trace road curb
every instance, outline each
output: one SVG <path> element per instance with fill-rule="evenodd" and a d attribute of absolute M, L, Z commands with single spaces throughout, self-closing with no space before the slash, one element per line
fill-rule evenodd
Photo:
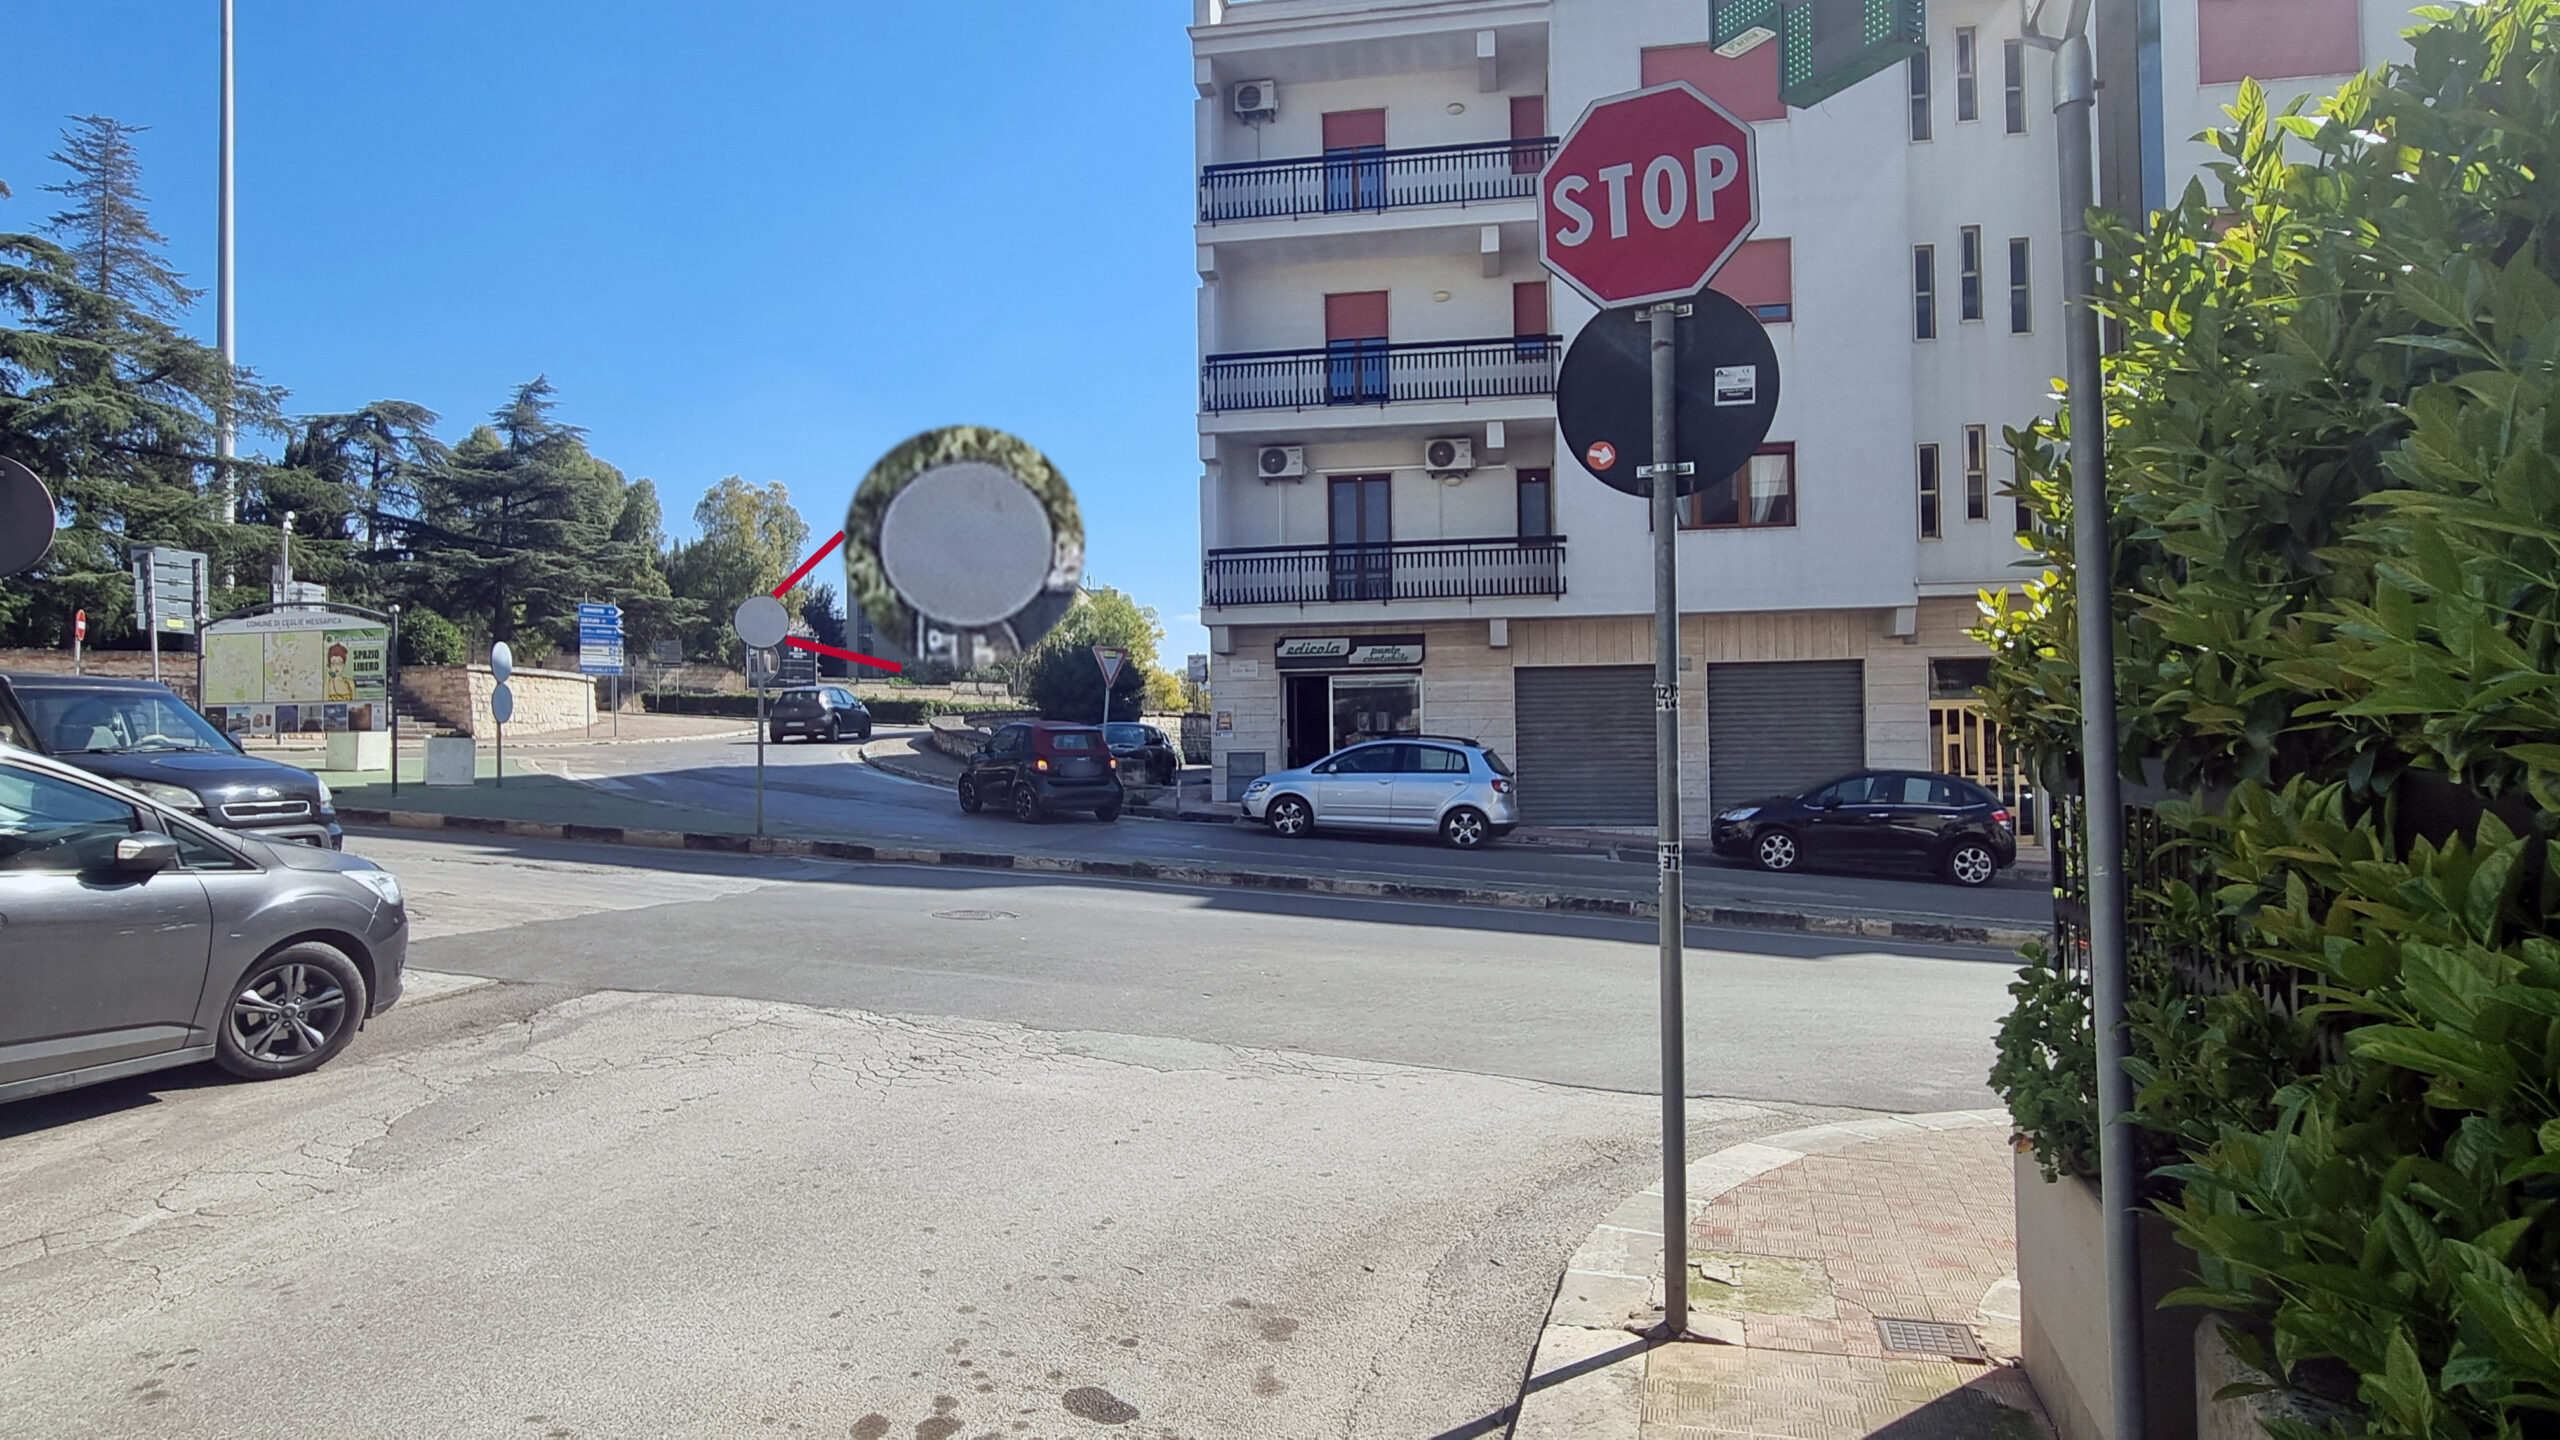
<path fill-rule="evenodd" d="M 1628 1347 L 1634 1338 L 1626 1327 L 1633 1315 L 1662 1303 L 1662 1187 L 1658 1181 L 1628 1198 L 1599 1223 L 1567 1263 L 1529 1371 L 1532 1380 Z M 1885 1116 L 1806 1127 L 1727 1147 L 1691 1163 L 1686 1173 L 1689 1224 L 1715 1199 L 1749 1181 L 1808 1157 L 1914 1133 L 2012 1125 L 2005 1108 Z M 1639 1440 L 1647 1352 L 1638 1349 L 1609 1364 L 1585 1370 L 1550 1386 L 1525 1391 L 1516 1408 L 1511 1440 Z M 1692 1329 L 1720 1343 L 1740 1344 L 1739 1329 L 1723 1321 L 1692 1311 Z"/>
<path fill-rule="evenodd" d="M 340 808 L 341 825 L 502 835 L 513 838 L 631 845 L 663 849 L 1075 875 L 1354 897 L 1476 904 L 1577 914 L 1654 918 L 1659 906 L 1647 899 L 1519 885 L 1404 881 L 1252 869 L 1227 865 L 1169 864 L 1140 860 L 1103 860 L 876 844 L 867 842 L 529 821 L 400 810 Z M 2008 949 L 2045 936 L 2039 929 L 1756 907 L 1686 906 L 1688 923 L 1717 927 Z"/>

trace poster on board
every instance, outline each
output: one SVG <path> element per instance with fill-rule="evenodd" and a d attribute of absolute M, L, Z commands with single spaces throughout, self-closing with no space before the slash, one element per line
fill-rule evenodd
<path fill-rule="evenodd" d="M 282 612 L 215 622 L 202 635 L 203 703 L 209 709 L 277 712 L 280 728 L 294 734 L 334 729 L 366 730 L 387 719 L 389 629 L 349 616 L 325 612 Z"/>

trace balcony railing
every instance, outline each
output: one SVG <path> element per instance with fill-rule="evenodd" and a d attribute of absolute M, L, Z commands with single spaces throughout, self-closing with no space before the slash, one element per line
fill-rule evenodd
<path fill-rule="evenodd" d="M 1475 399 L 1552 394 L 1563 345 L 1560 335 L 1457 341 L 1392 343 L 1382 340 L 1340 341 L 1323 348 L 1210 355 L 1203 363 L 1202 409 L 1206 412 L 1418 401 Z"/>
<path fill-rule="evenodd" d="M 1210 550 L 1204 560 L 1204 600 L 1211 607 L 1343 601 L 1372 601 L 1564 595 L 1565 539 L 1558 537 L 1402 541 L 1383 544 L 1262 547 Z"/>
<path fill-rule="evenodd" d="M 1200 219 L 1207 222 L 1370 211 L 1401 207 L 1473 203 L 1534 197 L 1539 173 L 1558 145 L 1555 137 L 1399 150 L 1365 149 L 1309 158 L 1234 163 L 1204 167 L 1200 181 Z"/>

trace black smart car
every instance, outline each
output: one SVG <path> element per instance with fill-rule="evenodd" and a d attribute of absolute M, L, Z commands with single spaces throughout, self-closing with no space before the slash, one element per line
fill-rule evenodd
<path fill-rule="evenodd" d="M 1125 803 L 1117 766 L 1100 727 L 1053 721 L 1007 723 L 973 754 L 956 785 L 960 809 L 973 814 L 988 806 L 1008 811 L 1018 820 L 1035 824 L 1060 810 L 1090 810 L 1098 821 L 1116 821 Z"/>
<path fill-rule="evenodd" d="M 832 742 L 843 739 L 868 740 L 872 732 L 872 720 L 865 704 L 849 690 L 840 686 L 807 686 L 782 691 L 770 702 L 767 716 L 769 740 L 776 745 L 793 736 Z"/>
<path fill-rule="evenodd" d="M 305 769 L 248 756 L 168 687 L 151 681 L 19 672 L 0 673 L 0 742 L 47 755 L 220 827 L 267 839 L 340 849 L 344 840 L 326 783 Z"/>
<path fill-rule="evenodd" d="M 1995 796 L 1966 780 L 1943 774 L 1872 770 L 1845 776 L 1798 795 L 1774 797 L 1724 809 L 1714 819 L 1711 842 L 1718 855 L 1750 859 L 1765 870 L 1788 871 L 1808 863 L 1865 866 L 1902 863 L 1924 867 L 1952 883 L 1969 887 L 1985 885 L 2016 860 L 2014 818 Z"/>
<path fill-rule="evenodd" d="M 1166 733 L 1156 726 L 1133 722 L 1112 722 L 1103 727 L 1112 751 L 1122 768 L 1142 775 L 1150 784 L 1171 785 L 1181 763 L 1178 749 Z"/>

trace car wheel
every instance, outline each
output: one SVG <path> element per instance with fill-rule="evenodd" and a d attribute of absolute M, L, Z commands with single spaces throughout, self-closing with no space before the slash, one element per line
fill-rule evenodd
<path fill-rule="evenodd" d="M 1027 784 L 1018 782 L 1013 786 L 1011 810 L 1014 818 L 1023 823 L 1036 824 L 1046 819 L 1046 812 L 1040 801 Z"/>
<path fill-rule="evenodd" d="M 1997 875 L 1999 867 L 1997 857 L 1988 846 L 1977 840 L 1962 840 L 1950 848 L 1944 861 L 1943 872 L 1947 880 L 1960 886 L 1975 888 L 1989 884 Z"/>
<path fill-rule="evenodd" d="M 768 737 L 770 744 L 778 746 L 784 743 L 784 736 L 782 731 L 777 727 L 769 730 Z"/>
<path fill-rule="evenodd" d="M 1440 826 L 1441 837 L 1451 848 L 1466 849 L 1480 848 L 1492 839 L 1489 821 L 1481 812 L 1469 807 L 1458 807 L 1445 815 Z"/>
<path fill-rule="evenodd" d="M 841 739 L 841 722 L 831 718 L 829 722 L 825 738 L 826 743 L 838 743 Z"/>
<path fill-rule="evenodd" d="M 1158 766 L 1154 782 L 1160 786 L 1171 786 L 1176 778 L 1177 768 L 1171 761 L 1165 761 Z"/>
<path fill-rule="evenodd" d="M 287 946 L 252 965 L 235 985 L 217 1035 L 216 1060 L 228 1072 L 249 1079 L 281 1078 L 311 1071 L 341 1052 L 351 1040 L 368 1006 L 364 978 L 350 959 L 337 948 L 311 941 Z"/>
<path fill-rule="evenodd" d="M 855 738 L 857 742 L 867 742 L 872 736 L 872 730 L 870 724 L 866 723 L 857 731 Z"/>
<path fill-rule="evenodd" d="M 1305 838 L 1312 832 L 1312 812 L 1303 800 L 1293 797 L 1283 797 L 1272 802 L 1266 813 L 1267 823 L 1276 834 L 1287 839 Z"/>
<path fill-rule="evenodd" d="M 982 810 L 984 801 L 974 778 L 963 776 L 957 784 L 958 804 L 963 813 L 975 814 Z"/>
<path fill-rule="evenodd" d="M 1763 834 L 1756 841 L 1753 850 L 1754 861 L 1763 869 L 1774 872 L 1784 872 L 1796 868 L 1802 857 L 1798 843 L 1791 833 L 1781 830 L 1774 830 Z"/>
<path fill-rule="evenodd" d="M 1094 815 L 1097 821 L 1105 823 L 1115 822 L 1122 815 L 1123 807 L 1120 803 L 1113 803 L 1095 808 Z"/>

